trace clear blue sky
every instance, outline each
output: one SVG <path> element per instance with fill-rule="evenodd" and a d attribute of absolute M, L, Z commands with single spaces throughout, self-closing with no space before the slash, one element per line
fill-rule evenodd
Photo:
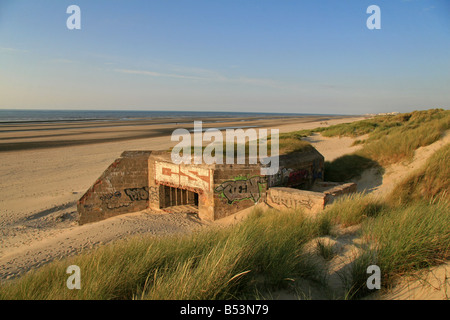
<path fill-rule="evenodd" d="M 450 0 L 271 0 L 149 0 L 143 1 L 105 0 L 0 0 L 0 108 L 146 110 L 281 112 L 353 114 L 396 111 L 404 112 L 435 107 L 449 108 L 450 103 Z M 373 4 L 381 7 L 381 30 L 370 30 L 366 27 L 367 7 Z M 73 3 L 81 8 L 81 30 L 67 30 L 67 7 Z"/>

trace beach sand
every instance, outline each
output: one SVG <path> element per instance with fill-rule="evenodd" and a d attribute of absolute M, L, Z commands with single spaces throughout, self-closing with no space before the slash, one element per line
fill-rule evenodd
<path fill-rule="evenodd" d="M 170 136 L 175 128 L 191 129 L 194 122 L 182 123 L 161 119 L 159 123 L 144 120 L 133 123 L 123 121 L 94 123 L 90 122 L 14 124 L 2 125 L 0 132 L 0 279 L 12 278 L 24 272 L 59 258 L 62 258 L 105 243 L 137 234 L 147 234 L 160 235 L 191 231 L 212 224 L 207 222 L 181 216 L 154 213 L 148 210 L 141 212 L 123 215 L 103 221 L 82 226 L 77 225 L 76 202 L 109 165 L 125 150 L 165 150 L 176 143 L 170 141 Z M 294 118 L 254 119 L 210 119 L 204 123 L 204 127 L 225 128 L 246 127 L 269 128 L 279 129 L 280 133 L 361 120 L 362 117 L 308 117 Z M 354 151 L 355 147 L 351 146 L 353 139 L 347 138 L 326 138 L 314 136 L 308 140 L 324 155 L 326 160 L 332 160 L 341 155 Z"/>

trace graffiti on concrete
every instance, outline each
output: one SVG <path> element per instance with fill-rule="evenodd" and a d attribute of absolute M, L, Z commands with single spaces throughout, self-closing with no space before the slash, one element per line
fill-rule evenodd
<path fill-rule="evenodd" d="M 131 202 L 120 202 L 112 203 L 110 202 L 106 204 L 106 205 L 108 209 L 116 209 L 129 207 L 131 204 Z"/>
<path fill-rule="evenodd" d="M 124 190 L 126 195 L 130 198 L 131 201 L 144 201 L 149 200 L 149 188 L 147 187 L 142 187 L 140 188 L 132 188 L 126 189 Z"/>
<path fill-rule="evenodd" d="M 308 180 L 310 172 L 307 170 L 303 169 L 301 170 L 300 170 L 292 172 L 289 174 L 288 183 L 289 186 L 293 186 L 298 185 Z"/>
<path fill-rule="evenodd" d="M 281 168 L 277 174 L 272 175 L 268 176 L 268 183 L 269 187 L 282 186 L 294 186 L 299 185 L 309 180 L 311 173 L 309 170 L 303 169 L 299 170 L 295 170 L 291 168 Z M 321 171 L 320 176 L 321 178 Z"/>
<path fill-rule="evenodd" d="M 293 208 L 293 209 L 297 208 L 304 207 L 310 210 L 313 206 L 313 202 L 309 199 L 295 199 L 286 197 L 271 195 L 270 198 L 272 202 L 276 204 L 281 205 L 287 208 Z"/>
<path fill-rule="evenodd" d="M 268 183 L 269 187 L 279 186 L 286 185 L 288 181 L 290 173 L 294 170 L 290 168 L 280 168 L 280 169 L 276 174 L 268 176 Z"/>
<path fill-rule="evenodd" d="M 323 162 L 319 159 L 317 159 L 313 161 L 313 170 L 312 168 L 313 175 L 313 179 L 319 179 L 323 180 Z"/>
<path fill-rule="evenodd" d="M 122 191 L 124 192 L 118 191 L 103 194 L 99 196 L 99 198 L 104 206 L 109 209 L 117 209 L 121 208 L 128 207 L 135 201 L 144 201 L 149 199 L 149 187 L 142 187 L 140 188 L 129 188 Z M 156 193 L 156 187 L 155 190 Z"/>
<path fill-rule="evenodd" d="M 100 196 L 100 198 L 102 201 L 106 201 L 111 200 L 115 198 L 120 198 L 122 194 L 121 193 L 120 191 L 116 191 L 116 192 L 105 194 Z"/>
<path fill-rule="evenodd" d="M 159 196 L 158 187 L 152 186 L 148 189 L 149 198 L 148 196 L 150 202 L 159 202 L 160 198 Z"/>
<path fill-rule="evenodd" d="M 117 209 L 125 207 L 128 207 L 131 203 L 131 202 L 127 200 L 125 202 L 122 198 L 122 194 L 119 190 L 114 192 L 104 194 L 99 197 L 103 204 L 104 205 L 109 209 Z"/>
<path fill-rule="evenodd" d="M 228 181 L 223 182 L 222 184 L 215 188 L 215 192 L 220 193 L 220 196 L 227 200 L 228 204 L 232 204 L 237 201 L 246 200 L 251 200 L 257 203 L 261 197 L 262 190 L 262 186 L 266 183 L 265 179 L 259 176 L 255 176 L 247 179 L 245 177 L 244 179 L 239 177 L 234 180 Z"/>
<path fill-rule="evenodd" d="M 155 177 L 156 183 L 166 185 L 177 187 L 190 188 L 194 188 L 204 190 L 210 190 L 211 183 L 212 177 L 211 173 L 209 169 L 199 168 L 185 167 L 181 165 L 177 165 L 170 163 L 157 161 L 155 164 Z"/>

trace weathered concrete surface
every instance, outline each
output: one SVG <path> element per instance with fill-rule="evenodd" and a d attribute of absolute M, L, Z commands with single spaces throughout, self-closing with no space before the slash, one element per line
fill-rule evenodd
<path fill-rule="evenodd" d="M 121 214 L 135 212 L 143 210 L 148 207 L 149 194 L 148 177 L 148 161 L 151 151 L 126 151 L 108 167 L 108 169 L 102 174 L 88 191 L 81 197 L 77 204 L 79 216 L 79 224 L 83 224 L 98 221 Z"/>
<path fill-rule="evenodd" d="M 357 192 L 357 185 L 353 183 L 340 184 L 331 182 L 316 182 L 312 191 L 281 187 L 270 188 L 267 192 L 267 203 L 271 206 L 280 209 L 302 209 L 306 212 L 312 213 L 316 213 L 324 209 L 326 205 L 331 203 L 338 197 L 347 194 Z"/>
<path fill-rule="evenodd" d="M 267 186 L 267 177 L 260 175 L 260 165 L 256 164 L 236 164 L 234 165 L 216 165 L 214 172 L 214 213 L 213 220 L 220 219 L 265 201 Z"/>
<path fill-rule="evenodd" d="M 327 202 L 327 195 L 323 193 L 297 189 L 282 187 L 277 187 L 271 188 L 267 191 L 267 203 L 271 206 L 278 209 L 301 209 L 307 212 L 311 213 L 315 213 L 323 210 Z"/>
<path fill-rule="evenodd" d="M 331 203 L 338 197 L 347 194 L 357 192 L 357 183 L 349 183 L 341 184 L 333 182 L 326 182 L 316 181 L 311 191 L 320 191 L 327 195 L 327 204 Z"/>

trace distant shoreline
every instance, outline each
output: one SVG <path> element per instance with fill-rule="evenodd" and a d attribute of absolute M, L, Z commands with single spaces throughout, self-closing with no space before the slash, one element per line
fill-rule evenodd
<path fill-rule="evenodd" d="M 255 112 L 229 112 L 207 111 L 139 111 L 135 110 L 125 111 L 103 110 L 52 110 L 38 109 L 34 110 L 30 109 L 0 109 L 0 124 L 50 123 L 74 122 L 107 121 L 171 121 L 175 119 L 182 119 L 186 120 L 201 119 L 207 121 L 210 119 L 250 119 L 269 118 L 302 117 L 318 117 L 329 116 L 350 117 L 353 115 L 325 114 L 293 113 L 277 113 Z"/>
<path fill-rule="evenodd" d="M 0 152 L 42 149 L 115 142 L 170 136 L 175 129 L 182 128 L 193 131 L 194 127 L 194 121 L 203 121 L 203 128 L 216 128 L 220 130 L 244 128 L 274 128 L 292 123 L 326 122 L 333 119 L 354 118 L 350 116 L 340 116 L 322 115 L 318 116 L 308 115 L 287 116 L 273 113 L 271 117 L 258 115 L 250 117 L 215 117 L 207 116 L 195 118 L 177 117 L 164 117 L 152 119 L 120 120 L 104 120 L 100 121 L 82 120 L 69 120 L 40 121 L 0 123 Z"/>

